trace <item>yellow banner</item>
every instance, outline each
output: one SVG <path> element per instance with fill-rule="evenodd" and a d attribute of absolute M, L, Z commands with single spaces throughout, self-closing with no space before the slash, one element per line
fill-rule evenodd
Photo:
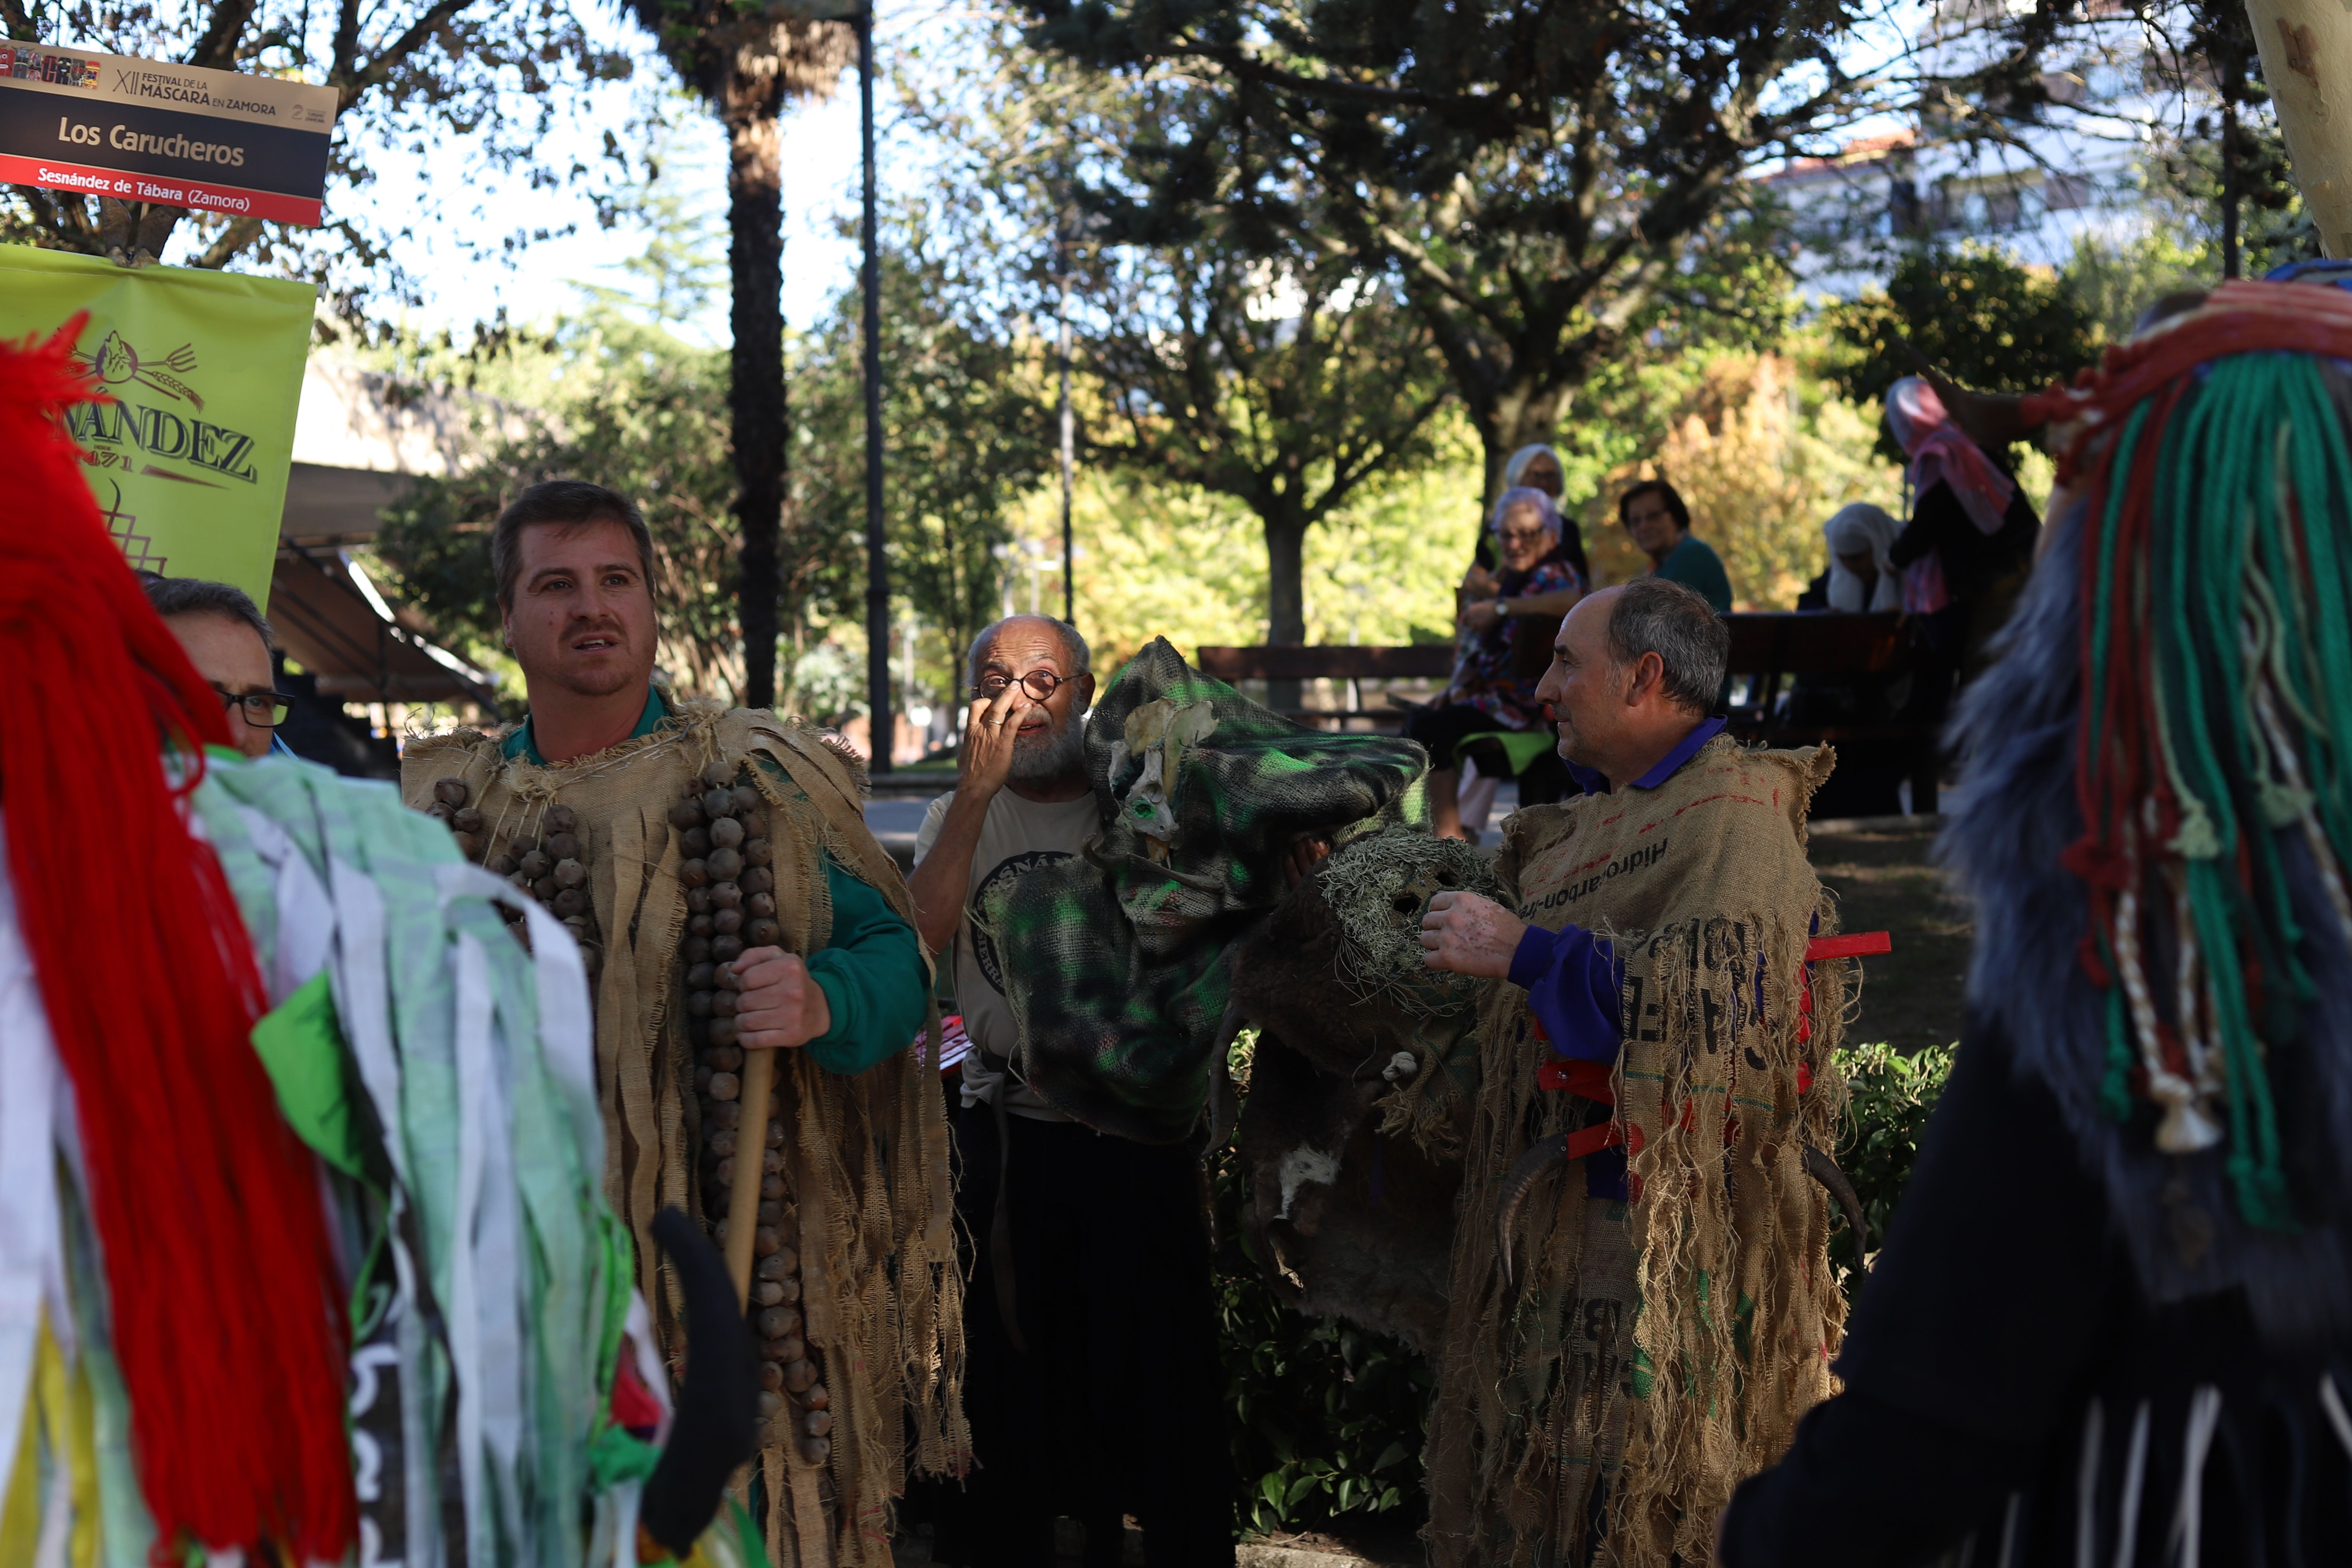
<path fill-rule="evenodd" d="M 79 407 L 71 416 L 72 433 L 85 453 L 86 474 L 110 531 L 131 565 L 169 576 L 206 578 L 235 584 L 267 609 L 316 294 L 311 285 L 200 269 L 152 267 L 134 270 L 72 253 L 0 246 L 0 339 L 48 338 L 79 311 L 89 311 L 76 353 L 113 403 Z"/>

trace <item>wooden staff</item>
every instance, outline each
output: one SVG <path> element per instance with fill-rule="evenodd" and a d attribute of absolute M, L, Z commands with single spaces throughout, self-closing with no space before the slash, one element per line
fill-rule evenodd
<path fill-rule="evenodd" d="M 2329 258 L 2352 257 L 2352 16 L 2337 0 L 2246 0 L 2249 21 L 2261 55 L 2263 72 L 2291 156 L 2294 179 Z"/>
<path fill-rule="evenodd" d="M 748 1312 L 749 1290 L 755 1257 L 755 1238 L 774 1077 L 775 1049 L 744 1049 L 735 1160 L 726 1226 L 726 1260 L 740 1307 Z M 723 982 L 730 991 L 740 987 L 731 963 L 723 970 Z"/>

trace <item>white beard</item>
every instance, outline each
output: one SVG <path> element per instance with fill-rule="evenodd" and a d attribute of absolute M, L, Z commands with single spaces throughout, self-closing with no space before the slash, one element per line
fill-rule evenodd
<path fill-rule="evenodd" d="M 1083 769 L 1083 723 L 1075 716 L 1060 724 L 1048 740 L 1032 742 L 1017 737 L 1008 776 L 1013 781 L 1034 784 L 1055 780 Z"/>

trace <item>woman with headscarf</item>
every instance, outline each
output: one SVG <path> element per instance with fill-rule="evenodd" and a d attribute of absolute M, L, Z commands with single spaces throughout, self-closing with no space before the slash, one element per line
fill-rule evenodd
<path fill-rule="evenodd" d="M 1902 609 L 1900 577 L 1890 555 L 1902 526 L 1881 507 L 1860 501 L 1841 509 L 1822 526 L 1830 564 L 1799 600 L 1798 608 L 1853 614 Z"/>
<path fill-rule="evenodd" d="M 1913 715 L 1924 721 L 1940 721 L 1955 679 L 1975 673 L 1986 644 L 2006 621 L 2026 576 L 2041 524 L 2037 512 L 2000 458 L 1964 430 L 1927 379 L 1912 375 L 1895 383 L 1886 396 L 1886 419 L 1909 464 L 1908 478 L 1916 498 L 1910 520 L 1887 556 L 1902 575 L 1902 607 L 1917 616 L 1938 669 L 1922 683 L 1920 696 L 1930 707 Z"/>
<path fill-rule="evenodd" d="M 1499 567 L 1487 595 L 1466 599 L 1456 623 L 1462 647 L 1453 682 L 1441 700 L 1411 715 L 1402 732 L 1429 750 L 1433 826 L 1440 837 L 1464 837 L 1457 796 L 1460 742 L 1477 734 L 1534 731 L 1541 722 L 1533 692 L 1548 661 L 1560 619 L 1586 594 L 1589 581 L 1567 554 L 1562 542 L 1570 528 L 1547 493 L 1523 486 L 1504 491 L 1489 521 Z M 1523 784 L 1522 803 L 1531 803 Z"/>
<path fill-rule="evenodd" d="M 1822 526 L 1830 564 L 1796 600 L 1797 610 L 1842 614 L 1888 613 L 1902 609 L 1900 576 L 1889 557 L 1902 525 L 1881 507 L 1860 501 L 1841 509 Z M 1910 744 L 1859 733 L 1839 739 L 1837 769 L 1815 796 L 1811 813 L 1816 818 L 1883 816 L 1904 811 L 1901 786 L 1912 765 Z M 1916 689 L 1912 676 L 1801 674 L 1790 683 L 1784 717 L 1793 725 L 1873 727 L 1891 722 Z"/>

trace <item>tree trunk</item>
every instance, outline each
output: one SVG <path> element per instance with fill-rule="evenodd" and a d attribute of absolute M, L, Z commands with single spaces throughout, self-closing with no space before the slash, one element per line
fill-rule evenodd
<path fill-rule="evenodd" d="M 2221 214 L 2222 275 L 2225 279 L 2238 279 L 2242 273 L 2239 192 L 2238 182 L 2239 102 L 2242 93 L 2241 68 L 2235 47 L 2225 47 L 2220 75 L 2222 103 L 2219 154 Z"/>
<path fill-rule="evenodd" d="M 779 545 L 786 475 L 786 397 L 782 343 L 780 131 L 773 106 L 762 104 L 764 111 L 730 119 L 729 208 L 732 342 L 730 397 L 733 459 L 739 487 L 735 512 L 740 532 L 739 616 L 745 649 L 745 681 L 738 699 L 743 706 L 765 710 L 775 703 L 775 666 L 781 588 Z"/>
<path fill-rule="evenodd" d="M 1304 521 L 1283 513 L 1264 517 L 1264 532 L 1269 559 L 1267 644 L 1274 646 L 1298 646 L 1305 642 L 1303 588 L 1303 543 L 1307 526 Z M 1268 681 L 1268 705 L 1280 711 L 1301 707 L 1301 682 L 1293 679 Z"/>
<path fill-rule="evenodd" d="M 186 214 L 186 209 L 153 204 L 122 202 L 110 197 L 98 198 L 100 238 L 108 257 L 119 265 L 131 265 L 142 252 L 151 259 L 159 259 L 172 232 Z"/>

